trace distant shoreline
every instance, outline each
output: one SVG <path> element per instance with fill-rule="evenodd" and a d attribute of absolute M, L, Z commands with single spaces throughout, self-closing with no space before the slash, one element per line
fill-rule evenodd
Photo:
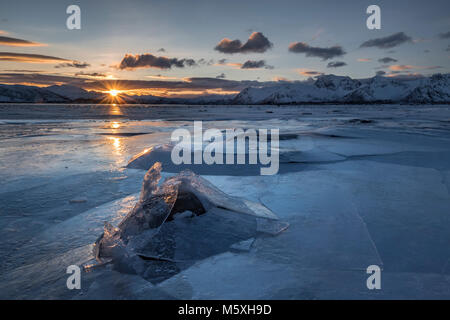
<path fill-rule="evenodd" d="M 330 102 L 331 101 L 323 102 L 303 102 L 281 103 L 264 103 L 266 104 L 250 103 L 245 104 L 237 103 L 185 103 L 181 102 L 145 103 L 111 103 L 89 102 L 80 102 L 75 101 L 71 102 L 0 102 L 0 106 L 3 105 L 60 105 L 112 105 L 122 106 L 133 105 L 153 105 L 162 106 L 167 105 L 190 106 L 306 106 L 310 105 L 319 106 L 324 105 L 322 106 L 338 105 L 342 106 L 347 105 L 409 105 L 413 106 L 424 105 L 450 105 L 450 101 L 440 102 L 418 102 L 384 101 L 375 101 L 367 102 L 363 101 L 359 102 L 344 102 L 340 101 Z"/>

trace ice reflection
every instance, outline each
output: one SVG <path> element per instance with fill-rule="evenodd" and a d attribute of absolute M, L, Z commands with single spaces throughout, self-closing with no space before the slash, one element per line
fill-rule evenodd
<path fill-rule="evenodd" d="M 118 137 L 108 137 L 108 141 L 110 141 L 112 148 L 112 150 L 111 154 L 113 158 L 115 161 L 116 165 L 120 166 L 123 165 L 124 157 L 124 149 L 122 141 L 122 139 Z"/>
<path fill-rule="evenodd" d="M 122 125 L 118 122 L 112 122 L 111 127 L 111 128 L 116 129 L 120 128 L 121 126 Z"/>
<path fill-rule="evenodd" d="M 122 152 L 121 139 L 117 137 L 108 137 L 108 138 L 111 142 L 114 148 L 114 150 L 118 155 L 122 155 Z"/>
<path fill-rule="evenodd" d="M 112 104 L 110 110 L 110 115 L 122 115 L 123 113 L 121 112 L 121 108 L 116 104 Z"/>

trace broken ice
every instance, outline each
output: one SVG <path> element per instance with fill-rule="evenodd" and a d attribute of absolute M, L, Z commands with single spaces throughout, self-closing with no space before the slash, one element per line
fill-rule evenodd
<path fill-rule="evenodd" d="M 220 253 L 245 246 L 246 241 L 252 240 L 259 234 L 276 235 L 287 229 L 288 223 L 278 221 L 278 217 L 269 209 L 263 205 L 241 198 L 227 195 L 203 178 L 187 170 L 167 179 L 158 187 L 162 168 L 161 163 L 156 162 L 145 175 L 139 201 L 124 219 L 119 223 L 117 228 L 108 223 L 105 224 L 104 233 L 95 243 L 94 255 L 100 264 L 112 262 L 117 270 L 139 274 L 154 282 L 165 276 L 173 275 L 174 270 L 180 270 L 198 261 Z M 158 269 L 162 269 L 165 273 L 158 274 Z"/>

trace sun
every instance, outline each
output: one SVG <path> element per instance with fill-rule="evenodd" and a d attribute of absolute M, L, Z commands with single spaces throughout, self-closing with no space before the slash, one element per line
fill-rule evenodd
<path fill-rule="evenodd" d="M 102 89 L 104 90 L 99 90 L 103 95 L 102 103 L 107 103 L 112 105 L 125 103 L 125 100 L 128 99 L 127 93 L 127 89 L 123 89 L 118 85 L 117 85 L 106 83 Z"/>
<path fill-rule="evenodd" d="M 115 97 L 119 94 L 119 90 L 112 89 L 107 92 L 113 97 Z"/>

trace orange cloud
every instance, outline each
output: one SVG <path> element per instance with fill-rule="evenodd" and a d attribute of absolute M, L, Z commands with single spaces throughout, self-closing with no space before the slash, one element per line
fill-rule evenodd
<path fill-rule="evenodd" d="M 420 67 L 411 65 L 391 65 L 389 68 L 390 70 L 395 71 L 400 71 L 414 69 L 419 69 L 424 67 Z"/>
<path fill-rule="evenodd" d="M 230 62 L 226 63 L 224 58 L 221 62 L 220 60 L 219 62 L 214 64 L 214 66 L 227 66 L 239 69 L 241 68 L 243 64 L 241 63 Z"/>
<path fill-rule="evenodd" d="M 37 54 L 26 54 L 22 53 L 4 52 L 0 52 L 0 61 L 11 61 L 15 62 L 36 63 L 45 63 L 68 62 L 73 62 L 70 60 L 56 57 Z"/>
<path fill-rule="evenodd" d="M 393 65 L 389 67 L 390 70 L 395 71 L 401 71 L 415 69 L 423 69 L 430 70 L 439 69 L 443 67 L 441 66 L 423 66 L 405 65 Z"/>
<path fill-rule="evenodd" d="M 414 73 L 409 72 L 405 73 L 395 73 L 387 74 L 386 77 L 395 78 L 416 78 L 423 77 L 423 75 L 419 73 Z"/>
<path fill-rule="evenodd" d="M 242 64 L 243 63 L 226 63 L 226 65 L 232 67 L 237 68 L 241 68 Z"/>
<path fill-rule="evenodd" d="M 290 82 L 290 80 L 284 77 L 278 76 L 276 76 L 272 78 L 272 81 L 277 81 L 275 82 L 281 81 L 286 82 Z"/>
<path fill-rule="evenodd" d="M 5 46 L 9 46 L 28 47 L 34 47 L 47 46 L 46 44 L 34 42 L 26 40 L 8 37 L 2 36 L 0 36 L 0 45 Z M 0 30 L 0 34 L 4 34 L 1 32 Z"/>
<path fill-rule="evenodd" d="M 358 59 L 357 60 L 357 61 L 362 62 L 369 62 L 372 60 L 369 58 L 360 58 Z"/>
<path fill-rule="evenodd" d="M 295 70 L 301 75 L 304 76 L 316 76 L 321 75 L 324 73 L 316 71 L 303 68 Z"/>

